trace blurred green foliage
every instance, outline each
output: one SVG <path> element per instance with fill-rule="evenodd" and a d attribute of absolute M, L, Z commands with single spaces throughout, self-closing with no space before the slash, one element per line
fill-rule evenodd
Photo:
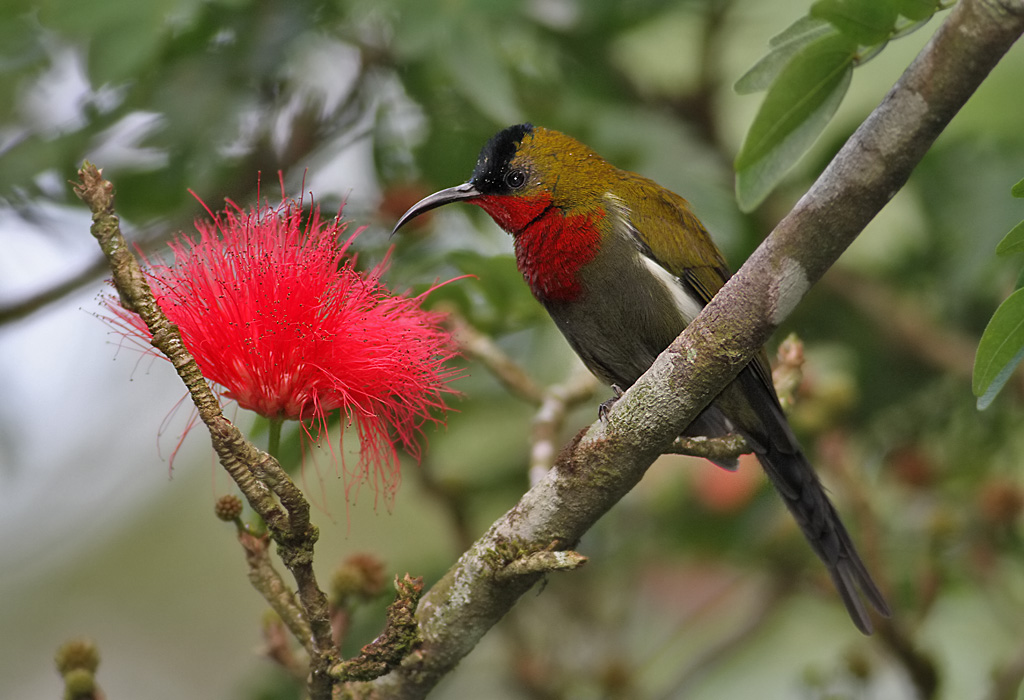
<path fill-rule="evenodd" d="M 978 409 L 983 410 L 990 405 L 998 393 L 1008 381 L 1024 356 L 1024 293 L 1020 290 L 1023 275 L 1018 278 L 1017 289 L 1001 303 L 986 327 L 981 339 L 975 361 L 973 377 L 973 390 L 978 399 Z M 996 247 L 996 254 L 1005 257 L 1024 251 L 1024 220 L 1007 233 Z M 1013 186 L 1012 195 L 1024 199 L 1024 179 Z"/>
<path fill-rule="evenodd" d="M 430 303 L 456 309 L 543 383 L 562 382 L 576 366 L 570 352 L 518 277 L 506 236 L 477 211 L 441 211 L 393 241 L 386 236 L 398 215 L 419 196 L 466 180 L 484 141 L 503 125 L 527 120 L 571 133 L 618 165 L 647 174 L 690 200 L 735 267 L 758 244 L 890 86 L 942 17 L 879 53 L 871 65 L 853 72 L 853 60 L 936 12 L 934 2 L 662 0 L 419 0 L 78 2 L 51 0 L 0 7 L 0 205 L 34 221 L 52 206 L 77 206 L 64 184 L 86 157 L 117 185 L 119 211 L 147 250 L 203 213 L 188 189 L 216 208 L 223 197 L 249 203 L 262 172 L 262 196 L 274 199 L 279 170 L 289 191 L 311 190 L 320 206 L 371 227 L 358 241 L 361 258 L 371 265 L 393 244 L 392 283 L 419 291 L 458 274 L 472 276 L 433 291 Z M 498 631 L 437 690 L 437 697 L 549 698 L 916 697 L 925 688 L 911 664 L 931 664 L 940 681 L 934 697 L 1015 698 L 1021 659 L 1019 621 L 1024 618 L 1024 431 L 1024 383 L 1014 376 L 986 414 L 975 411 L 970 379 L 974 348 L 996 305 L 1015 288 L 1018 264 L 994 256 L 995 244 L 1021 217 L 1005 188 L 1020 178 L 1024 139 L 1020 124 L 1024 59 L 1018 46 L 934 147 L 909 183 L 786 325 L 804 338 L 808 360 L 793 421 L 896 610 L 896 632 L 866 641 L 853 631 L 826 579 L 781 506 L 754 468 L 723 476 L 707 463 L 668 458 L 580 544 L 592 562 L 581 572 L 553 577 L 541 596 L 523 602 Z M 446 432 L 431 434 L 422 473 L 409 464 L 404 489 L 439 512 L 440 529 L 402 520 L 399 550 L 428 552 L 430 560 L 412 558 L 429 584 L 450 567 L 467 536 L 478 534 L 528 487 L 526 469 L 533 407 L 509 395 L 482 366 L 469 362 Z M 741 212 L 734 199 L 733 162 L 771 175 Z M 239 681 L 246 697 L 289 697 L 295 687 L 276 673 L 265 682 Z M 375 636 L 383 603 L 352 623 L 349 651 Z M 575 410 L 566 422 L 564 440 L 594 419 L 597 405 Z M 820 86 L 813 103 L 787 108 L 809 83 Z M 303 453 L 297 429 L 284 442 L 297 462 Z M 765 98 L 737 97 L 732 85 L 745 92 L 768 89 Z"/>
<path fill-rule="evenodd" d="M 767 89 L 764 101 L 735 160 L 737 201 L 744 210 L 751 210 L 761 203 L 814 142 L 835 114 L 849 87 L 854 67 L 877 55 L 891 39 L 923 26 L 941 6 L 929 0 L 819 0 L 812 4 L 808 15 L 799 19 L 769 42 L 769 53 L 736 83 L 737 92 L 746 93 Z"/>

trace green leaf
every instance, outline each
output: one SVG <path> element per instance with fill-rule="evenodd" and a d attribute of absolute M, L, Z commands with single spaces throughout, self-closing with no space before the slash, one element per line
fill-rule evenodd
<path fill-rule="evenodd" d="M 897 0 L 819 0 L 811 6 L 810 16 L 828 21 L 843 34 L 861 46 L 872 46 L 887 41 L 894 31 L 899 9 Z"/>
<path fill-rule="evenodd" d="M 827 22 L 807 15 L 800 18 L 784 30 L 770 39 L 768 43 L 770 49 L 778 49 L 790 44 L 795 43 L 802 46 L 808 42 L 804 40 L 808 37 L 817 38 L 823 28 L 827 28 Z"/>
<path fill-rule="evenodd" d="M 1024 288 L 1024 268 L 1022 268 L 1015 282 L 1014 287 L 1014 291 L 1019 289 Z"/>
<path fill-rule="evenodd" d="M 1024 355 L 1024 289 L 1013 292 L 997 309 L 982 335 L 976 355 L 973 374 L 972 391 L 978 398 L 978 410 L 985 409 L 1006 382 Z"/>
<path fill-rule="evenodd" d="M 1012 187 L 1011 192 L 1012 196 L 1018 198 L 1024 198 L 1024 178 Z"/>
<path fill-rule="evenodd" d="M 768 42 L 772 50 L 761 59 L 735 83 L 734 90 L 739 94 L 749 94 L 767 89 L 799 51 L 810 43 L 827 35 L 836 33 L 835 29 L 826 21 L 805 16 Z"/>
<path fill-rule="evenodd" d="M 1009 361 L 992 381 L 988 388 L 977 400 L 976 406 L 978 410 L 984 410 L 988 408 L 1012 375 L 1022 359 L 1024 359 L 1024 347 Z"/>
<path fill-rule="evenodd" d="M 939 8 L 939 0 L 898 0 L 897 5 L 899 14 L 906 18 L 916 22 L 930 18 Z"/>
<path fill-rule="evenodd" d="M 1007 256 L 1022 252 L 1024 252 L 1024 220 L 1009 231 L 996 247 L 996 254 L 1000 256 Z"/>
<path fill-rule="evenodd" d="M 856 47 L 850 40 L 840 34 L 830 34 L 805 46 L 784 69 L 767 93 L 735 161 L 737 176 L 737 195 L 741 208 L 747 211 L 757 206 L 821 133 L 837 109 L 850 83 Z"/>

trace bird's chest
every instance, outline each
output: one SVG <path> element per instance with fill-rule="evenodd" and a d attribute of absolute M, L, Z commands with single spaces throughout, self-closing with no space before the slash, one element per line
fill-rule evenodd
<path fill-rule="evenodd" d="M 624 388 L 632 384 L 684 328 L 700 310 L 700 304 L 688 296 L 679 280 L 642 256 L 628 244 L 614 246 L 617 239 L 612 238 L 596 260 L 576 275 L 582 290 L 570 304 L 541 300 L 559 328 L 586 365 L 600 378 Z"/>
<path fill-rule="evenodd" d="M 566 214 L 556 207 L 548 207 L 514 235 L 514 246 L 518 268 L 534 294 L 541 302 L 574 302 L 584 293 L 580 276 L 582 269 L 594 260 L 600 251 L 601 235 L 596 227 L 603 213 Z"/>

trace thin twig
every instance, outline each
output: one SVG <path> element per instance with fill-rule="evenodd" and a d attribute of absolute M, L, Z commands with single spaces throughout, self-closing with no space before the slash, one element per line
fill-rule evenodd
<path fill-rule="evenodd" d="M 534 405 L 540 405 L 544 399 L 544 389 L 532 380 L 523 368 L 510 357 L 489 337 L 476 329 L 457 313 L 452 312 L 448 314 L 447 325 L 460 349 L 463 354 L 482 363 L 512 394 Z"/>
<path fill-rule="evenodd" d="M 268 613 L 263 622 L 263 635 L 266 646 L 266 655 L 299 682 L 304 681 L 308 673 L 308 658 L 304 656 L 300 657 L 295 654 L 295 648 L 293 644 L 293 634 L 283 620 L 275 615 Z"/>
<path fill-rule="evenodd" d="M 985 700 L 1016 700 L 1020 698 L 1019 691 L 1024 685 L 1024 645 L 1021 645 L 1010 660 L 1003 666 L 995 671 L 992 678 L 992 686 Z"/>
<path fill-rule="evenodd" d="M 550 387 L 543 391 L 539 407 L 534 417 L 531 433 L 530 462 L 529 471 L 531 485 L 540 480 L 554 464 L 562 439 L 561 432 L 564 427 L 566 416 L 573 408 L 593 398 L 599 385 L 598 381 L 589 371 L 576 371 L 566 382 Z"/>
<path fill-rule="evenodd" d="M 909 630 L 897 619 L 882 619 L 878 626 L 879 635 L 906 671 L 921 700 L 931 700 L 938 696 L 939 684 L 939 669 L 933 658 L 919 647 Z"/>
<path fill-rule="evenodd" d="M 664 450 L 664 454 L 673 454 L 705 458 L 714 462 L 723 462 L 728 463 L 742 455 L 752 451 L 749 444 L 743 436 L 736 434 L 729 434 L 721 437 L 678 437 L 669 447 Z"/>
<path fill-rule="evenodd" d="M 309 625 L 293 594 L 275 568 L 269 554 L 267 537 L 255 535 L 239 527 L 238 538 L 246 554 L 246 560 L 249 567 L 249 578 L 252 585 L 264 598 L 285 625 L 306 649 L 307 653 L 313 653 L 311 642 L 312 637 Z"/>

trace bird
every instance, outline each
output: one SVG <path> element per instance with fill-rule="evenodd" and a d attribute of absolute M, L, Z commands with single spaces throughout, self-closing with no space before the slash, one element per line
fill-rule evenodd
<path fill-rule="evenodd" d="M 526 123 L 503 128 L 483 146 L 468 182 L 426 196 L 406 211 L 394 227 L 393 234 L 418 215 L 447 204 L 463 201 L 480 207 L 512 237 L 517 266 L 530 290 L 588 369 L 618 394 L 632 385 L 724 285 L 730 275 L 725 259 L 685 199 L 641 175 L 615 167 L 578 140 L 557 131 Z M 878 614 L 889 618 L 891 610 L 857 551 L 851 537 L 788 424 L 773 385 L 766 352 L 762 350 L 683 432 L 688 436 L 743 435 L 812 548 L 824 564 L 855 626 L 866 635 L 874 628 L 865 600 Z M 735 461 L 718 465 L 734 469 Z"/>

